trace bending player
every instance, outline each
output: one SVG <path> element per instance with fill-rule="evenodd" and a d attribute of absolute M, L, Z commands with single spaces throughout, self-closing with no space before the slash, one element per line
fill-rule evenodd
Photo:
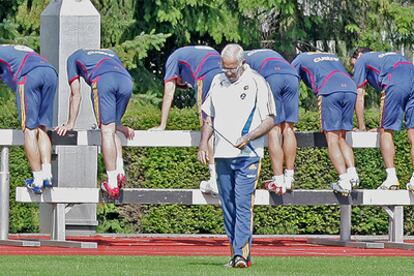
<path fill-rule="evenodd" d="M 297 143 L 293 127 L 298 121 L 299 97 L 299 77 L 295 68 L 290 64 L 278 53 L 272 50 L 266 49 L 259 49 L 245 52 L 246 63 L 264 77 L 270 86 L 275 101 L 277 113 L 275 120 L 275 125 L 269 133 L 269 152 L 272 162 L 273 176 L 271 180 L 265 182 L 265 188 L 279 194 L 283 194 L 287 191 L 291 191 L 294 180 L 294 165 L 296 154 Z M 285 170 L 283 173 L 283 163 L 285 163 Z"/>
<path fill-rule="evenodd" d="M 292 63 L 298 71 L 301 78 L 309 88 L 310 87 L 318 98 L 318 105 L 320 110 L 321 120 L 321 128 L 325 134 L 328 145 L 328 153 L 331 161 L 339 176 L 339 180 L 331 185 L 333 190 L 341 193 L 346 196 L 350 193 L 353 187 L 357 186 L 359 182 L 359 178 L 356 171 L 353 151 L 346 141 L 346 132 L 352 130 L 353 126 L 353 115 L 356 99 L 356 86 L 337 56 L 329 53 L 315 52 L 306 52 L 297 56 Z"/>
<path fill-rule="evenodd" d="M 169 111 L 172 103 L 176 87 L 183 88 L 192 87 L 195 91 L 195 96 L 198 106 L 201 124 L 204 115 L 201 110 L 201 105 L 204 101 L 210 88 L 212 80 L 217 74 L 221 73 L 221 65 L 220 54 L 212 48 L 207 46 L 187 46 L 178 49 L 171 54 L 168 59 L 166 65 L 166 69 L 164 79 L 164 94 L 161 113 L 161 121 L 159 126 L 149 129 L 152 130 L 165 130 L 167 123 Z M 211 158 L 208 164 L 209 168 L 210 180 L 200 182 L 200 190 L 205 193 L 218 194 L 215 167 L 213 158 Z M 212 139 L 209 143 L 209 147 L 210 157 L 213 153 L 212 146 Z"/>
<path fill-rule="evenodd" d="M 134 130 L 121 124 L 121 119 L 124 114 L 132 92 L 133 84 L 131 77 L 114 51 L 105 49 L 93 50 L 78 49 L 67 59 L 67 70 L 68 78 L 71 89 L 68 123 L 56 128 L 58 134 L 62 136 L 69 130 L 73 130 L 78 115 L 81 100 L 80 85 L 80 76 L 92 87 L 92 98 L 96 120 L 101 130 L 102 151 L 107 174 L 108 180 L 101 183 L 101 189 L 105 192 L 112 198 L 118 198 L 120 194 L 120 189 L 124 186 L 126 179 L 123 165 L 122 150 L 121 142 L 116 133 L 117 130 L 123 133 L 127 139 L 134 139 Z"/>
<path fill-rule="evenodd" d="M 24 148 L 32 170 L 33 178 L 25 180 L 25 185 L 35 193 L 41 193 L 43 187 L 52 186 L 51 157 L 51 142 L 46 132 L 48 128 L 52 128 L 54 98 L 57 86 L 57 73 L 54 67 L 48 63 L 46 59 L 35 52 L 31 48 L 20 45 L 0 45 L 0 78 L 12 89 L 16 92 L 16 102 L 19 115 L 24 136 Z"/>
<path fill-rule="evenodd" d="M 387 175 L 386 179 L 377 189 L 398 189 L 399 185 L 394 162 L 395 152 L 395 148 L 393 140 L 393 131 L 401 129 L 403 113 L 405 113 L 405 121 L 409 139 L 411 146 L 411 158 L 414 163 L 414 152 L 413 148 L 414 138 L 414 65 L 402 56 L 393 52 L 373 52 L 368 48 L 357 48 L 351 59 L 351 63 L 354 67 L 354 79 L 358 88 L 358 95 L 356 109 L 359 130 L 365 131 L 366 129 L 364 118 L 364 101 L 365 91 L 364 87 L 367 82 L 378 91 L 381 92 L 381 119 L 379 128 L 380 138 L 380 149 L 382 154 Z M 414 172 L 406 188 L 414 191 Z"/>

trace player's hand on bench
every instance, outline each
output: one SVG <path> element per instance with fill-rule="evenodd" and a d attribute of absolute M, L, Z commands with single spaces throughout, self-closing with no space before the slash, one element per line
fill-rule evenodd
<path fill-rule="evenodd" d="M 74 126 L 71 124 L 62 124 L 61 126 L 57 126 L 54 130 L 56 131 L 59 136 L 65 136 L 67 132 L 68 131 L 73 130 Z"/>
<path fill-rule="evenodd" d="M 117 125 L 117 130 L 123 133 L 126 138 L 127 139 L 129 140 L 133 140 L 135 136 L 135 132 L 134 129 L 131 128 L 126 126 L 121 125 Z"/>

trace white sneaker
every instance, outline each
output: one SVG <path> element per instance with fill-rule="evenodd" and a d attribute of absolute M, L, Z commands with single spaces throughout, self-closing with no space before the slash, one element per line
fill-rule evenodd
<path fill-rule="evenodd" d="M 399 189 L 399 184 L 400 186 L 398 179 L 388 179 L 388 178 L 376 189 L 383 190 L 395 190 Z"/>
<path fill-rule="evenodd" d="M 273 192 L 279 195 L 281 195 L 285 194 L 287 190 L 284 182 L 280 183 L 278 183 L 272 179 L 264 182 L 264 188 L 270 192 Z"/>
<path fill-rule="evenodd" d="M 202 193 L 212 194 L 214 195 L 218 195 L 219 193 L 217 183 L 215 180 L 215 179 L 210 178 L 209 180 L 205 181 L 201 181 L 200 185 L 200 189 Z"/>
<path fill-rule="evenodd" d="M 285 175 L 284 177 L 285 185 L 287 192 L 291 192 L 293 190 L 295 178 L 294 180 L 293 176 L 287 176 Z"/>
<path fill-rule="evenodd" d="M 350 182 L 352 186 L 352 188 L 355 188 L 359 186 L 360 181 L 358 176 L 355 176 L 350 178 Z"/>
<path fill-rule="evenodd" d="M 410 180 L 406 185 L 407 190 L 409 190 L 413 192 L 414 192 L 414 174 L 410 179 Z"/>
<path fill-rule="evenodd" d="M 414 192 L 414 181 L 410 181 L 410 182 L 406 184 L 407 191 L 408 190 L 412 192 Z"/>
<path fill-rule="evenodd" d="M 331 184 L 331 187 L 334 191 L 335 192 L 342 194 L 343 196 L 347 196 L 351 193 L 352 189 L 352 185 L 350 181 L 351 180 L 339 180 L 336 182 Z"/>

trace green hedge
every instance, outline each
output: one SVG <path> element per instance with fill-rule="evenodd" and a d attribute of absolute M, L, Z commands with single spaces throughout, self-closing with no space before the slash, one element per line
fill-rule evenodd
<path fill-rule="evenodd" d="M 137 232 L 152 233 L 224 233 L 221 208 L 213 206 L 180 206 L 132 205 L 116 206 L 112 204 L 100 204 L 98 208 L 99 232 L 133 233 Z M 125 148 L 125 158 L 128 180 L 127 187 L 156 188 L 198 188 L 200 181 L 208 178 L 208 170 L 196 160 L 196 148 Z M 339 207 L 326 206 L 306 207 L 308 206 L 280 207 L 261 206 L 255 208 L 255 234 L 339 234 Z M 307 148 L 298 150 L 296 166 L 296 189 L 326 189 L 330 183 L 336 180 L 336 174 L 328 158 L 326 149 Z M 22 148 L 12 148 L 11 155 L 11 232 L 37 232 L 39 220 L 36 206 L 14 203 L 14 187 L 21 184 L 24 178 L 31 175 Z M 385 174 L 379 149 L 355 149 L 355 155 L 362 188 L 376 188 L 384 178 Z M 386 234 L 388 225 L 386 213 L 380 207 L 353 207 L 353 234 Z M 124 118 L 126 124 L 136 129 L 147 129 L 158 124 L 160 111 L 157 107 L 140 104 L 137 100 L 133 99 Z M 409 147 L 405 132 L 396 133 L 397 157 L 396 163 L 401 185 L 410 179 L 412 168 L 409 153 Z M 199 126 L 196 110 L 192 109 L 175 109 L 171 111 L 168 129 L 190 129 L 197 130 Z M 13 99 L 8 99 L 0 113 L 1 128 L 18 128 Z M 297 126 L 300 131 L 319 130 L 318 113 L 300 110 L 300 122 Z M 413 208 L 405 208 L 405 234 L 414 234 Z M 270 161 L 267 154 L 263 161 L 263 170 L 260 178 L 261 182 L 271 177 Z M 367 125 L 375 128 L 378 116 L 377 110 L 367 110 L 366 115 Z M 99 177 L 104 177 L 101 157 L 99 163 Z"/>
<path fill-rule="evenodd" d="M 25 178 L 30 177 L 31 173 L 23 148 L 24 147 L 12 147 L 10 151 L 10 198 L 10 232 L 16 233 L 25 232 L 37 232 L 39 228 L 39 220 L 38 207 L 33 204 L 16 204 L 15 200 L 15 187 L 21 186 Z M 8 94 L 3 94 L 0 101 L 1 105 L 0 114 L 0 128 L 11 128 L 18 129 L 20 128 L 20 124 L 17 118 L 17 111 L 13 97 Z"/>

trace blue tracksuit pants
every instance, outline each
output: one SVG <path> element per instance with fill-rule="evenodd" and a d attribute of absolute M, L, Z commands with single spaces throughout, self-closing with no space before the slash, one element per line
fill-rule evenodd
<path fill-rule="evenodd" d="M 254 195 L 260 170 L 260 157 L 238 157 L 236 158 L 216 158 L 215 160 L 218 186 L 221 200 L 221 205 L 224 215 L 224 222 L 225 230 L 230 242 L 233 256 L 238 255 L 250 260 L 250 251 L 252 242 L 253 222 L 253 213 Z"/>

